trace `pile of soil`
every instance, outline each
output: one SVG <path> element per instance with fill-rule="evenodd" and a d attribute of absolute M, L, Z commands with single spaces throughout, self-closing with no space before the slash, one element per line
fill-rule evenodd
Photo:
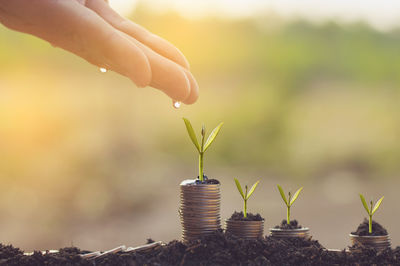
<path fill-rule="evenodd" d="M 289 225 L 287 222 L 287 220 L 283 219 L 285 220 L 282 220 L 281 224 L 274 227 L 274 228 L 279 229 L 299 229 L 304 228 L 300 225 L 299 225 L 297 220 L 291 220 Z"/>
<path fill-rule="evenodd" d="M 229 220 L 238 221 L 262 221 L 265 219 L 263 218 L 262 218 L 260 214 L 256 213 L 258 214 L 247 213 L 247 217 L 245 219 L 243 212 L 237 212 L 235 211 L 229 219 Z"/>
<path fill-rule="evenodd" d="M 58 253 L 53 253 L 43 254 L 37 251 L 32 255 L 24 255 L 20 249 L 9 246 L 5 246 L 0 243 L 0 265 L 17 266 L 23 266 L 27 265 L 31 266 L 42 265 L 80 265 L 84 266 L 88 265 L 93 266 L 93 262 L 82 258 L 79 254 L 83 253 L 79 249 L 74 247 L 70 248 L 66 248 L 60 249 Z"/>
<path fill-rule="evenodd" d="M 204 182 L 200 181 L 199 176 L 197 178 L 195 183 L 198 184 L 220 184 L 220 182 L 218 180 L 214 179 L 208 179 L 208 177 L 204 175 L 203 176 L 203 181 Z"/>
<path fill-rule="evenodd" d="M 379 253 L 371 249 L 364 249 L 359 252 L 348 253 L 344 251 L 338 252 L 328 251 L 315 240 L 300 238 L 277 239 L 268 237 L 256 240 L 243 240 L 221 230 L 211 235 L 191 242 L 187 244 L 175 240 L 166 245 L 150 251 L 144 252 L 122 253 L 110 254 L 93 260 L 83 259 L 78 255 L 83 252 L 76 248 L 61 248 L 60 253 L 42 255 L 39 251 L 31 256 L 26 256 L 18 249 L 8 246 L 0 246 L 0 265 L 94 265 L 98 266 L 103 265 L 191 265 L 372 265 L 400 265 L 400 247 Z"/>
<path fill-rule="evenodd" d="M 364 219 L 364 221 L 360 224 L 355 232 L 351 232 L 351 234 L 361 236 L 381 236 L 388 235 L 388 233 L 386 229 L 381 225 L 373 220 L 372 221 L 372 232 L 370 235 L 369 230 L 369 223 L 368 219 Z"/>

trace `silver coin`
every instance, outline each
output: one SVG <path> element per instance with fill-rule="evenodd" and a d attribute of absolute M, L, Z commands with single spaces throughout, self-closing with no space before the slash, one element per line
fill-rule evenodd
<path fill-rule="evenodd" d="M 389 237 L 389 235 L 381 236 L 360 236 L 351 234 L 349 235 L 353 246 L 357 244 L 356 248 L 353 247 L 349 248 L 353 251 L 358 250 L 359 245 L 363 246 L 373 248 L 377 250 L 377 251 L 381 251 L 391 247 L 391 241 Z"/>

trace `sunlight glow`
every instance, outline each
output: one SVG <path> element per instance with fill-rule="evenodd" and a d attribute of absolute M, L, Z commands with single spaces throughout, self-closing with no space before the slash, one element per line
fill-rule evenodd
<path fill-rule="evenodd" d="M 219 16 L 242 17 L 274 13 L 288 19 L 301 18 L 316 22 L 332 19 L 341 22 L 353 22 L 362 20 L 367 22 L 376 28 L 383 30 L 391 29 L 400 25 L 400 1 L 392 0 L 383 0 L 379 1 L 371 0 L 338 0 L 334 1 L 304 0 L 300 1 L 296 0 L 212 0 L 192 1 L 182 0 L 150 0 L 142 1 L 110 0 L 110 5 L 120 12 L 124 15 L 129 14 L 134 8 L 137 3 L 142 4 L 151 9 L 159 11 L 175 10 L 185 17 L 193 18 L 212 15 Z"/>

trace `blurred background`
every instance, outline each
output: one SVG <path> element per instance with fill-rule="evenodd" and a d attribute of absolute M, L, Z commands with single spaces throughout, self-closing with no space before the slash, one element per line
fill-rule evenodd
<path fill-rule="evenodd" d="M 356 228 L 366 215 L 359 199 L 358 192 L 373 200 L 385 195 L 381 208 L 374 216 L 391 234 L 394 245 L 400 245 L 400 207 L 398 200 L 400 164 L 400 3 L 395 1 L 335 1 L 331 3 L 313 0 L 227 1 L 198 1 L 162 0 L 132 1 L 114 0 L 109 3 L 126 16 L 175 44 L 189 59 L 192 71 L 200 83 L 201 99 L 194 105 L 173 109 L 170 100 L 160 92 L 150 88 L 138 89 L 128 79 L 111 72 L 103 73 L 83 60 L 34 37 L 0 28 L 0 241 L 28 250 L 51 249 L 72 245 L 91 250 L 104 250 L 123 244 L 130 246 L 142 244 L 149 238 L 166 241 L 181 238 L 178 214 L 180 180 L 197 177 L 197 157 L 195 149 L 187 136 L 182 117 L 189 117 L 198 133 L 204 121 L 209 131 L 223 120 L 225 124 L 220 134 L 205 156 L 205 174 L 222 182 L 222 218 L 227 218 L 242 207 L 241 199 L 234 186 L 233 178 L 237 177 L 243 183 L 251 184 L 259 178 L 262 182 L 249 202 L 249 212 L 260 212 L 266 220 L 266 229 L 279 223 L 285 216 L 285 209 L 276 187 L 277 183 L 293 191 L 301 186 L 305 187 L 291 213 L 302 225 L 310 227 L 313 237 L 329 248 L 345 248 L 349 243 L 348 234 Z"/>

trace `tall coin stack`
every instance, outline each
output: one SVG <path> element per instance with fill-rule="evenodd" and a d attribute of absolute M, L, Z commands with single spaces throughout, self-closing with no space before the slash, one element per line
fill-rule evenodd
<path fill-rule="evenodd" d="M 199 184 L 185 181 L 180 184 L 181 191 L 180 196 L 181 203 L 179 212 L 182 226 L 182 240 L 185 242 L 195 239 L 205 235 L 208 235 L 221 228 L 220 213 L 220 184 Z"/>

